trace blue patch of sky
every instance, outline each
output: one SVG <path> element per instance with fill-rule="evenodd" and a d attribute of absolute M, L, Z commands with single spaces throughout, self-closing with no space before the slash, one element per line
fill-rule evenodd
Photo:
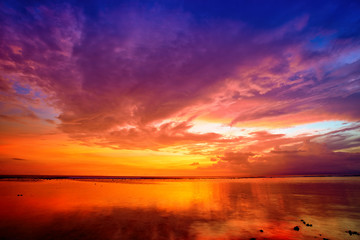
<path fill-rule="evenodd" d="M 359 48 L 355 50 L 350 52 L 347 54 L 341 56 L 337 61 L 338 64 L 350 64 L 355 62 L 359 60 L 360 60 L 360 46 Z"/>
<path fill-rule="evenodd" d="M 341 54 L 336 60 L 332 61 L 325 65 L 323 70 L 329 74 L 332 72 L 333 72 L 340 68 L 353 63 L 360 61 L 360 46 L 359 48 L 352 50 L 352 51 Z"/>
<path fill-rule="evenodd" d="M 31 88 L 28 86 L 21 85 L 20 83 L 16 82 L 13 84 L 13 88 L 16 92 L 16 93 L 24 95 L 29 94 L 31 92 Z"/>
<path fill-rule="evenodd" d="M 321 35 L 317 35 L 317 36 L 310 40 L 308 44 L 308 48 L 312 50 L 319 51 L 326 49 L 330 45 L 331 41 L 336 37 L 333 35 L 327 36 Z"/>
<path fill-rule="evenodd" d="M 50 119 L 55 121 L 58 114 L 51 108 L 35 108 L 30 106 L 29 109 L 30 110 L 36 114 L 39 118 L 44 119 Z"/>
<path fill-rule="evenodd" d="M 35 90 L 34 93 L 34 98 L 38 98 L 42 100 L 46 99 L 47 97 L 43 92 L 39 90 Z"/>
<path fill-rule="evenodd" d="M 305 134 L 307 133 L 311 135 L 314 134 L 322 134 L 339 129 L 349 126 L 351 123 L 343 121 L 322 121 L 324 122 L 319 122 L 307 124 L 298 125 L 294 127 L 286 128 L 282 128 L 270 130 L 271 133 L 277 134 L 281 133 L 285 134 L 289 136 L 295 136 L 301 134 Z"/>
<path fill-rule="evenodd" d="M 17 94 L 26 95 L 32 93 L 34 94 L 30 96 L 34 99 L 38 99 L 42 102 L 41 107 L 37 108 L 28 105 L 27 101 L 24 99 L 20 99 L 20 100 L 23 104 L 25 106 L 30 110 L 34 112 L 37 116 L 43 119 L 47 119 L 56 120 L 56 116 L 58 115 L 53 108 L 49 107 L 44 101 L 46 98 L 46 96 L 42 91 L 38 90 L 33 90 L 30 86 L 22 84 L 14 80 L 13 84 L 13 88 Z M 19 110 L 13 110 L 8 113 L 10 114 L 17 114 Z"/>

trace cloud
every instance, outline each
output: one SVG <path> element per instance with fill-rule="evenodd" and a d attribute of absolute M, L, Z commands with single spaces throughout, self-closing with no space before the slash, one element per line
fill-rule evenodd
<path fill-rule="evenodd" d="M 255 137 L 253 138 L 265 139 L 269 139 L 280 138 L 285 136 L 285 134 L 273 134 L 266 131 L 255 131 L 257 132 L 252 132 L 249 134 Z"/>
<path fill-rule="evenodd" d="M 199 162 L 194 162 L 189 165 L 191 166 L 198 166 L 199 164 Z"/>
<path fill-rule="evenodd" d="M 158 127 L 130 127 L 112 131 L 103 137 L 102 142 L 105 146 L 111 146 L 132 149 L 136 148 L 141 149 L 147 148 L 156 150 L 157 149 L 169 146 L 176 146 L 195 143 L 209 143 L 218 141 L 221 135 L 214 133 L 197 134 L 186 131 L 191 127 L 185 122 L 177 123 L 179 122 L 170 122 L 161 125 Z M 79 138 L 83 137 L 81 134 Z M 88 138 L 88 135 L 84 136 Z"/>
<path fill-rule="evenodd" d="M 217 171 L 222 171 L 228 174 L 246 176 L 263 175 L 332 174 L 358 174 L 360 170 L 359 160 L 360 156 L 356 149 L 353 151 L 346 151 L 359 146 L 359 140 L 357 134 L 359 127 L 358 123 L 344 125 L 342 128 L 333 131 L 321 132 L 309 134 L 300 134 L 292 137 L 282 134 L 274 134 L 264 131 L 249 132 L 248 137 L 244 137 L 241 142 L 229 142 L 224 146 L 218 144 L 215 151 L 206 153 L 212 163 L 209 167 L 203 166 L 198 169 L 202 171 L 212 170 Z"/>
<path fill-rule="evenodd" d="M 21 158 L 14 158 L 16 157 L 12 158 L 12 160 L 19 161 L 25 161 L 27 159 Z"/>
<path fill-rule="evenodd" d="M 55 124 L 55 121 L 51 119 L 45 119 L 46 122 L 50 124 Z"/>
<path fill-rule="evenodd" d="M 307 9 L 296 15 L 282 17 L 278 22 L 263 28 L 259 27 L 253 19 L 210 18 L 204 21 L 188 8 L 181 5 L 170 9 L 166 4 L 147 5 L 126 3 L 112 8 L 102 6 L 84 6 L 79 3 L 65 2 L 60 4 L 52 3 L 26 4 L 22 7 L 5 5 L 1 9 L 1 20 L 0 61 L 1 74 L 0 89 L 2 93 L 1 118 L 7 121 L 15 121 L 22 118 L 39 119 L 32 107 L 44 101 L 58 112 L 57 127 L 71 137 L 85 143 L 121 149 L 158 149 L 177 146 L 187 146 L 187 150 L 194 153 L 225 151 L 236 144 L 244 144 L 244 154 L 231 148 L 239 162 L 224 154 L 221 161 L 230 164 L 234 161 L 243 164 L 257 152 L 266 150 L 277 145 L 303 142 L 305 138 L 289 139 L 283 134 L 274 134 L 264 131 L 253 132 L 247 140 L 256 141 L 257 145 L 248 143 L 241 137 L 230 139 L 210 130 L 206 133 L 194 133 L 189 130 L 195 119 L 216 119 L 223 124 L 234 126 L 288 127 L 296 124 L 326 120 L 342 120 L 355 121 L 359 119 L 358 101 L 359 95 L 359 60 L 347 58 L 350 53 L 360 50 L 357 38 L 350 34 L 346 39 L 342 28 L 344 21 L 355 28 L 357 16 L 352 16 L 347 20 L 340 18 L 328 25 L 326 14 L 337 16 L 337 11 L 320 15 L 318 9 Z M 29 94 L 22 94 L 14 89 L 14 83 L 27 87 Z M 312 43 L 320 34 L 326 41 L 319 47 Z M 54 123 L 52 119 L 45 117 L 45 122 Z M 36 95 L 40 91 L 45 95 L 41 98 Z M 357 146 L 356 142 L 346 146 Z M 335 9 L 342 8 L 335 3 Z"/>
<path fill-rule="evenodd" d="M 326 145 L 314 142 L 306 141 L 294 150 L 282 150 L 278 148 L 267 153 L 260 154 L 239 152 L 225 153 L 223 157 L 220 157 L 218 161 L 209 168 L 211 169 L 221 169 L 229 171 L 233 174 L 248 175 L 291 175 L 314 174 L 359 174 L 360 172 L 359 153 L 334 152 L 328 149 Z"/>

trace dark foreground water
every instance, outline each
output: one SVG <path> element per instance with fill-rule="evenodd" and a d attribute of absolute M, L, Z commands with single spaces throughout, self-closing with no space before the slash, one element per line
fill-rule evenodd
<path fill-rule="evenodd" d="M 359 235 L 349 235 L 348 230 L 360 232 L 360 177 L 306 177 L 304 178 L 268 178 L 246 179 L 180 179 L 84 180 L 0 180 L 0 239 L 137 239 L 141 240 L 154 239 L 261 239 L 360 239 Z M 307 227 L 301 220 L 313 225 Z M 300 227 L 299 231 L 294 230 L 295 225 Z"/>

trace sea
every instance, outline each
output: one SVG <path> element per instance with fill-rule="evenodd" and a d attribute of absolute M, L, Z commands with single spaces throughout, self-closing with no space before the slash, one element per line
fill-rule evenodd
<path fill-rule="evenodd" d="M 95 177 L 13 176 L 1 176 L 0 181 L 0 239 L 77 239 L 166 240 L 178 239 L 211 240 L 266 239 L 360 239 L 360 176 L 354 176 L 332 177 L 334 176 L 308 177 L 234 178 L 191 178 L 111 177 Z"/>

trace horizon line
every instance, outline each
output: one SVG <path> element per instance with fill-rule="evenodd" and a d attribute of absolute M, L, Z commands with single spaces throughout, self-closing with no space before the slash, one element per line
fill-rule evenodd
<path fill-rule="evenodd" d="M 236 179 L 259 178 L 285 178 L 308 177 L 359 177 L 360 174 L 314 174 L 292 175 L 278 175 L 256 176 L 234 176 L 236 175 L 230 176 L 125 176 L 114 176 L 92 175 L 48 175 L 38 174 L 40 175 L 23 174 L 19 175 L 15 174 L 10 174 L 8 175 L 0 175 L 0 180 L 9 179 L 24 179 L 28 178 L 45 180 L 48 179 L 117 179 L 121 180 L 132 179 L 134 180 L 139 179 Z"/>

